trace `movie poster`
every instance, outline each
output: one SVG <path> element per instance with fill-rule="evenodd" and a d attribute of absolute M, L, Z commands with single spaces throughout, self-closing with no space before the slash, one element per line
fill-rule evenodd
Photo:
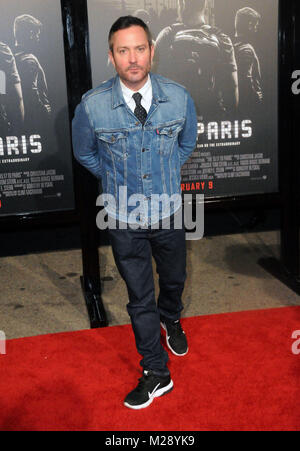
<path fill-rule="evenodd" d="M 71 147 L 63 40 L 63 30 L 60 0 L 6 0 L 2 0 L 0 22 L 0 216 L 74 209 Z"/>
<path fill-rule="evenodd" d="M 155 56 L 152 70 L 184 85 L 193 96 L 198 116 L 198 141 L 194 153 L 181 169 L 182 193 L 201 193 L 208 197 L 219 197 L 278 192 L 278 28 L 278 0 L 191 0 L 183 2 L 178 0 L 146 0 L 88 0 L 91 60 L 94 87 L 116 74 L 107 57 L 107 36 L 112 23 L 120 16 L 130 14 L 140 17 L 148 24 L 155 42 Z"/>

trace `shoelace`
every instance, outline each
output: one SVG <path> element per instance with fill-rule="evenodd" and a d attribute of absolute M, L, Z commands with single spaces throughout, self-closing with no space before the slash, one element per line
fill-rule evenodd
<path fill-rule="evenodd" d="M 171 323 L 169 323 L 167 325 L 167 329 L 171 329 L 173 334 L 180 335 L 184 333 L 184 331 L 182 329 L 182 327 L 180 322 L 179 320 Z"/>
<path fill-rule="evenodd" d="M 140 391 L 144 390 L 144 388 L 151 384 L 151 380 L 153 377 L 153 375 L 151 374 L 145 374 L 145 372 L 141 378 L 139 378 L 139 382 L 137 388 L 136 386 L 136 391 L 140 392 Z"/>

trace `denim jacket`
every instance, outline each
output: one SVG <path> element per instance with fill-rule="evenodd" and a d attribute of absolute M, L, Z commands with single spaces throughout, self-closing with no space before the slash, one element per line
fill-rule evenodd
<path fill-rule="evenodd" d="M 182 86 L 157 74 L 150 73 L 152 85 L 153 99 L 144 127 L 137 119 L 124 100 L 118 75 L 85 94 L 76 109 L 73 121 L 73 146 L 75 158 L 102 182 L 103 193 L 114 196 L 115 204 L 111 202 L 104 206 L 110 216 L 124 222 L 139 222 L 146 225 L 168 217 L 181 207 L 181 182 L 180 173 L 181 167 L 196 147 L 197 131 L 197 119 L 193 101 L 187 90 Z M 170 210 L 165 210 L 160 203 L 152 203 L 153 194 L 173 196 Z M 139 199 L 139 214 L 137 220 L 131 220 L 130 214 L 138 206 L 128 198 L 132 195 Z M 120 200 L 120 192 L 127 202 L 127 209 L 119 208 Z"/>

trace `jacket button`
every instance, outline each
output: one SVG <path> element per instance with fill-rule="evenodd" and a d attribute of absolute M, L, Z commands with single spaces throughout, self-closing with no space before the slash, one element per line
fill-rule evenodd
<path fill-rule="evenodd" d="M 142 152 L 145 152 L 146 149 L 144 148 L 143 147 Z"/>
<path fill-rule="evenodd" d="M 143 174 L 143 179 L 145 179 L 149 176 L 146 174 L 144 176 Z"/>

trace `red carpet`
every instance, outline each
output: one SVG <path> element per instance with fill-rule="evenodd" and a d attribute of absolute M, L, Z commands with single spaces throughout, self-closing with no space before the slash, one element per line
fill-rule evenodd
<path fill-rule="evenodd" d="M 138 363 L 140 358 L 136 351 L 130 326 L 125 326 L 41 336 L 7 341 L 6 355 L 0 355 L 0 430 L 76 430 L 135 431 L 270 430 L 300 430 L 300 355 L 294 355 L 291 348 L 296 339 L 291 339 L 293 331 L 300 330 L 300 307 L 284 308 L 205 316 L 184 319 L 183 323 L 189 339 L 190 351 L 187 356 L 180 358 L 170 355 L 170 366 L 175 389 L 169 394 L 155 400 L 149 408 L 139 411 L 132 411 L 122 406 L 122 399 L 136 385 L 140 372 Z"/>

